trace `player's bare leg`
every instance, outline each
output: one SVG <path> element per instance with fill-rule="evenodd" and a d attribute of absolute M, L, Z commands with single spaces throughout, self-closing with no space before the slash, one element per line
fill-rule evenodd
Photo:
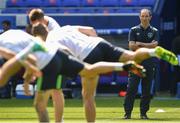
<path fill-rule="evenodd" d="M 4 64 L 0 69 L 0 87 L 4 86 L 6 84 L 10 77 L 17 73 L 21 68 L 23 66 L 14 58 L 11 59 Z"/>
<path fill-rule="evenodd" d="M 60 90 L 54 89 L 53 93 L 52 94 L 53 103 L 55 111 L 55 122 L 59 123 L 63 122 L 63 118 L 64 106 L 64 96 L 62 90 Z"/>
<path fill-rule="evenodd" d="M 97 85 L 99 77 L 100 76 L 95 76 L 97 77 L 89 78 L 82 77 L 82 92 L 84 105 L 86 118 L 87 122 L 95 122 L 96 116 L 96 110 L 95 95 Z"/>
<path fill-rule="evenodd" d="M 39 122 L 49 122 L 49 117 L 47 109 L 47 105 L 49 97 L 50 96 L 52 91 L 50 90 L 48 91 L 37 91 L 35 97 L 34 102 L 34 106 L 36 110 L 39 120 Z"/>
<path fill-rule="evenodd" d="M 163 48 L 158 46 L 158 47 L 152 49 L 144 48 L 140 48 L 134 52 L 130 51 L 125 51 L 121 56 L 119 59 L 120 62 L 123 62 L 131 60 L 131 61 L 135 61 L 137 63 L 141 63 L 142 61 L 152 57 L 156 57 L 166 61 L 167 62 L 168 62 L 173 65 L 177 65 L 178 64 L 178 60 L 175 54 L 170 51 L 167 50 Z"/>

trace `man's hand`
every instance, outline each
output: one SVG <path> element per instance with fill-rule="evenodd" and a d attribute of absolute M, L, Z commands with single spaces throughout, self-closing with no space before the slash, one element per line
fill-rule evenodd
<path fill-rule="evenodd" d="M 42 74 L 40 70 L 38 68 L 31 64 L 27 62 L 26 61 L 24 65 L 25 67 L 25 72 L 23 76 L 24 80 L 24 91 L 25 95 L 29 96 L 33 95 L 30 93 L 29 87 L 29 83 L 33 82 L 34 80 L 35 82 L 36 77 L 38 77 L 42 76 Z"/>
<path fill-rule="evenodd" d="M 30 96 L 31 96 L 31 94 L 29 88 L 29 83 L 34 82 L 36 78 L 33 74 L 32 71 L 28 70 L 27 68 L 23 76 L 24 80 L 24 86 L 23 84 L 24 88 L 24 91 L 25 95 Z"/>
<path fill-rule="evenodd" d="M 25 68 L 27 73 L 33 73 L 34 76 L 38 77 L 42 76 L 42 72 L 34 65 L 27 61 L 23 61 L 25 62 L 23 64 Z"/>
<path fill-rule="evenodd" d="M 136 46 L 137 44 L 138 48 L 145 47 L 146 46 L 145 43 L 140 42 L 136 42 Z"/>

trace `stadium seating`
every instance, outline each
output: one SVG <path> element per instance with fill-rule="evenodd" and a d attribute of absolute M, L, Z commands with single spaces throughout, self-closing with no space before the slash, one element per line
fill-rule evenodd
<path fill-rule="evenodd" d="M 62 9 L 62 13 L 66 14 L 73 13 L 78 13 L 78 9 L 72 9 L 64 8 L 66 9 Z"/>
<path fill-rule="evenodd" d="M 132 7 L 144 6 L 148 6 L 152 7 L 155 4 L 155 0 L 7 0 L 6 5 L 6 7 L 127 7 L 125 6 Z"/>
<path fill-rule="evenodd" d="M 74 88 L 81 87 L 81 79 L 79 75 L 71 79 L 67 79 L 66 82 L 66 87 Z"/>
<path fill-rule="evenodd" d="M 14 16 L 4 16 L 2 17 L 4 18 L 0 17 L 0 22 L 1 24 L 2 22 L 2 21 L 6 20 L 10 21 L 11 25 L 11 28 L 14 28 L 12 29 L 16 28 L 16 17 Z M 2 27 L 2 25 L 0 24 L 0 30 Z"/>
<path fill-rule="evenodd" d="M 100 75 L 99 80 L 99 84 L 100 86 L 107 85 L 111 85 L 111 82 L 114 82 L 114 76 L 113 72 L 111 72 L 106 74 Z"/>
<path fill-rule="evenodd" d="M 100 4 L 99 0 L 82 0 L 82 6 L 85 7 L 96 7 L 100 6 Z"/>
<path fill-rule="evenodd" d="M 139 6 L 148 6 L 153 7 L 154 3 L 155 5 L 155 0 L 139 0 L 138 5 Z"/>
<path fill-rule="evenodd" d="M 104 8 L 102 9 L 97 9 L 97 12 L 95 13 L 103 13 L 104 15 L 108 15 L 110 13 L 115 13 L 115 10 L 114 9 Z"/>
<path fill-rule="evenodd" d="M 4 86 L 5 87 L 0 87 L 0 99 L 5 98 L 11 98 L 12 97 L 11 92 L 12 88 L 10 82 L 9 83 Z"/>
<path fill-rule="evenodd" d="M 105 7 L 118 7 L 119 5 L 119 0 L 100 0 L 100 6 Z"/>
<path fill-rule="evenodd" d="M 128 28 L 124 28 L 120 29 L 96 29 L 96 31 L 98 34 L 99 35 L 117 35 L 124 34 L 128 34 L 129 30 Z"/>
<path fill-rule="evenodd" d="M 41 0 L 24 0 L 24 2 L 22 6 L 23 7 L 41 7 L 43 5 L 43 1 Z"/>
<path fill-rule="evenodd" d="M 62 0 L 63 7 L 80 7 L 81 3 L 81 1 L 79 0 Z"/>
<path fill-rule="evenodd" d="M 26 8 L 21 9 L 23 8 L 19 9 L 13 8 L 7 8 L 5 9 L 4 9 L 0 12 L 4 13 L 8 13 L 13 14 L 13 13 L 16 14 L 14 13 L 24 14 L 28 12 L 28 9 Z"/>
<path fill-rule="evenodd" d="M 128 72 L 124 71 L 122 72 L 116 72 L 116 76 L 114 81 L 119 85 L 126 84 L 127 84 L 128 80 Z"/>
<path fill-rule="evenodd" d="M 66 13 L 64 14 L 73 13 L 101 13 L 107 15 L 110 13 L 134 13 L 139 12 L 139 10 L 143 7 L 153 7 L 154 3 L 155 5 L 155 0 L 7 0 L 6 3 L 6 8 L 4 9 L 2 9 L 2 13 L 27 13 L 27 8 L 37 7 L 41 7 L 47 13 Z M 13 9 L 13 10 L 10 9 L 14 8 Z"/>
<path fill-rule="evenodd" d="M 43 8 L 44 13 L 63 13 L 63 10 L 58 8 L 51 8 L 45 9 Z"/>
<path fill-rule="evenodd" d="M 138 6 L 138 1 L 140 0 L 120 0 L 120 6 Z M 149 0 L 147 0 L 147 1 L 148 1 Z"/>
<path fill-rule="evenodd" d="M 20 7 L 25 6 L 23 5 L 27 2 L 24 0 L 7 0 L 6 5 L 8 7 Z"/>
<path fill-rule="evenodd" d="M 62 1 L 60 0 L 7 0 L 6 5 L 8 7 L 57 7 L 62 6 Z"/>
<path fill-rule="evenodd" d="M 59 7 L 63 6 L 62 3 L 62 1 L 60 0 L 44 0 L 42 6 L 43 7 Z"/>
<path fill-rule="evenodd" d="M 83 7 L 79 9 L 78 12 L 79 13 L 94 13 L 98 10 L 94 8 Z"/>
<path fill-rule="evenodd" d="M 139 9 L 135 8 L 137 9 L 130 8 L 132 9 L 124 8 L 125 9 L 121 8 L 119 9 L 118 10 L 117 8 L 116 13 L 139 13 Z"/>

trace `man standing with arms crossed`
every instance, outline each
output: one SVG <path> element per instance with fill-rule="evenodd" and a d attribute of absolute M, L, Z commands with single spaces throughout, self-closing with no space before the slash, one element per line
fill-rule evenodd
<path fill-rule="evenodd" d="M 132 112 L 136 94 L 138 89 L 139 82 L 141 81 L 142 89 L 142 94 L 140 104 L 140 118 L 143 119 L 148 119 L 147 112 L 149 109 L 150 102 L 151 96 L 150 94 L 151 90 L 152 82 L 154 75 L 155 71 L 155 67 L 156 63 L 155 59 L 151 58 L 146 60 L 140 65 L 143 65 L 147 71 L 146 72 L 147 76 L 145 78 L 141 78 L 132 73 L 130 73 L 129 77 L 127 90 L 127 94 L 125 98 L 124 104 L 124 108 L 125 112 L 124 119 L 131 119 L 131 112 Z M 139 48 L 143 48 L 141 47 L 148 48 L 155 48 L 158 44 L 158 30 L 150 25 L 150 21 L 152 17 L 151 12 L 150 10 L 146 9 L 142 9 L 139 16 L 140 20 L 141 23 L 138 25 L 134 27 L 132 27 L 129 33 L 129 49 L 135 51 Z"/>

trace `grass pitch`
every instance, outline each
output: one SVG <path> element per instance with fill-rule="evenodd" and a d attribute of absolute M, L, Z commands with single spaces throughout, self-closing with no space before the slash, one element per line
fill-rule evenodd
<path fill-rule="evenodd" d="M 148 112 L 149 120 L 140 120 L 139 117 L 139 100 L 136 100 L 131 120 L 126 120 L 122 119 L 123 115 L 124 115 L 123 104 L 124 98 L 120 97 L 98 97 L 96 98 L 97 106 L 97 115 L 96 122 L 99 123 L 135 123 L 133 122 L 140 123 L 148 122 L 151 123 L 176 123 L 180 122 L 180 100 L 173 99 L 158 99 L 156 98 L 152 100 L 151 105 L 150 111 Z M 34 100 L 30 99 L 18 99 L 12 98 L 14 99 L 0 99 L 0 122 L 38 122 L 37 116 L 34 109 L 32 105 Z M 81 99 L 66 99 L 65 105 L 64 116 L 64 122 L 67 123 L 84 123 L 86 122 L 84 114 L 83 104 Z M 50 100 L 48 109 L 50 116 L 51 122 L 54 122 L 54 109 L 53 111 L 52 100 L 51 102 Z M 158 110 L 160 112 L 155 112 Z"/>

